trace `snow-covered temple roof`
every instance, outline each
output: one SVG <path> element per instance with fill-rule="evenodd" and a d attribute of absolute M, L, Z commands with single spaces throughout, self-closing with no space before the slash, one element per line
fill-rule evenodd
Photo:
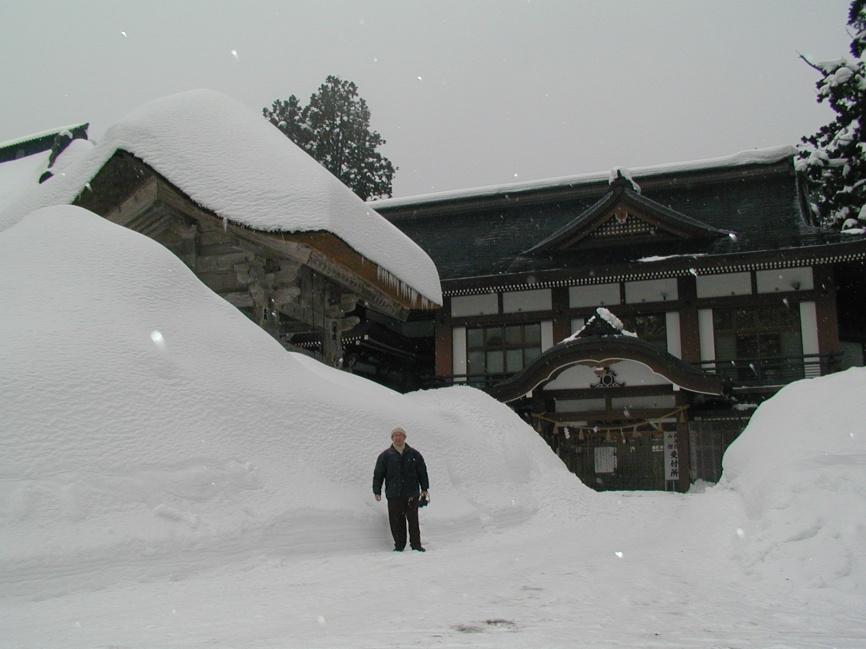
<path fill-rule="evenodd" d="M 421 248 L 356 195 L 261 116 L 226 95 L 211 90 L 194 90 L 151 101 L 112 126 L 91 152 L 59 175 L 1 209 L 0 227 L 46 205 L 72 203 L 117 151 L 125 151 L 139 158 L 201 206 L 234 223 L 265 232 L 325 232 L 333 234 L 357 252 L 424 297 L 440 305 L 442 301 L 439 277 L 433 261 Z"/>

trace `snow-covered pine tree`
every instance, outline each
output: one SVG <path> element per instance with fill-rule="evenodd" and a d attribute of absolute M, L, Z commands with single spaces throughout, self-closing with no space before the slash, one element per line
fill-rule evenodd
<path fill-rule="evenodd" d="M 379 133 L 370 129 L 370 112 L 365 100 L 360 97 L 355 83 L 330 75 L 317 91 L 311 95 L 309 102 L 305 107 L 293 94 L 286 100 L 275 100 L 270 109 L 264 107 L 263 115 L 302 148 L 363 199 L 391 197 L 393 179 L 396 169 L 390 161 L 376 150 L 386 142 Z"/>
<path fill-rule="evenodd" d="M 851 55 L 838 60 L 818 63 L 802 58 L 823 76 L 816 84 L 818 103 L 827 101 L 836 114 L 836 118 L 813 135 L 803 138 L 803 142 L 798 148 L 797 169 L 805 174 L 812 188 L 815 201 L 812 207 L 819 222 L 844 229 L 866 226 L 866 140 L 863 129 L 866 124 L 866 67 L 863 56 L 866 45 L 866 0 L 853 0 L 849 10 L 848 22 L 852 37 L 850 49 Z"/>

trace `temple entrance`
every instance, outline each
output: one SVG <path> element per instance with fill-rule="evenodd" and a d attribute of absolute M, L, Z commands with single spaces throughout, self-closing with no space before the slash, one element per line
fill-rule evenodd
<path fill-rule="evenodd" d="M 535 427 L 568 468 L 588 486 L 598 491 L 615 490 L 661 490 L 672 491 L 681 489 L 681 472 L 686 471 L 687 463 L 679 460 L 685 448 L 678 436 L 678 422 L 685 417 L 682 409 L 655 420 L 626 419 L 615 421 L 578 421 L 566 422 L 537 418 Z"/>

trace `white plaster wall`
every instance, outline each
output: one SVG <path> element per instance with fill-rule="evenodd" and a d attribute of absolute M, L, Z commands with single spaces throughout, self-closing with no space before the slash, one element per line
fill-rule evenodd
<path fill-rule="evenodd" d="M 466 327 L 454 327 L 452 331 L 452 362 L 454 375 L 465 375 L 467 372 L 467 354 Z M 466 379 L 458 379 L 462 381 Z"/>
<path fill-rule="evenodd" d="M 678 358 L 682 358 L 681 338 L 680 327 L 680 316 L 678 312 L 666 312 L 666 319 L 667 350 L 672 355 Z"/>
<path fill-rule="evenodd" d="M 541 347 L 542 353 L 554 345 L 553 337 L 553 324 L 552 320 L 545 320 L 540 323 Z"/>
<path fill-rule="evenodd" d="M 811 267 L 801 267 L 797 268 L 761 271 L 756 272 L 757 293 L 790 292 L 801 290 L 812 290 L 814 286 L 813 272 Z"/>
<path fill-rule="evenodd" d="M 630 387 L 653 385 L 670 385 L 671 382 L 666 379 L 662 376 L 654 372 L 644 364 L 633 361 L 622 360 L 610 365 L 610 369 L 616 374 L 616 380 Z"/>
<path fill-rule="evenodd" d="M 701 361 L 715 361 L 715 347 L 712 309 L 699 309 L 698 314 Z"/>
<path fill-rule="evenodd" d="M 620 287 L 618 283 L 606 284 L 583 286 L 574 286 L 569 288 L 569 303 L 572 308 L 583 307 L 609 306 L 620 304 Z"/>
<path fill-rule="evenodd" d="M 512 313 L 530 311 L 548 311 L 552 309 L 552 298 L 550 289 L 539 289 L 532 290 L 503 293 L 503 313 Z"/>
<path fill-rule="evenodd" d="M 580 389 L 587 388 L 598 382 L 598 378 L 590 367 L 583 365 L 573 365 L 565 370 L 554 380 L 544 386 L 544 390 L 561 389 Z"/>
<path fill-rule="evenodd" d="M 575 318 L 571 320 L 571 330 L 570 335 L 575 333 L 584 327 L 585 323 L 585 318 Z"/>
<path fill-rule="evenodd" d="M 451 313 L 452 317 L 498 314 L 498 294 L 493 293 L 489 294 L 464 296 L 456 296 L 451 298 Z"/>
<path fill-rule="evenodd" d="M 730 273 L 710 275 L 700 275 L 696 279 L 697 298 L 707 298 L 728 296 L 735 295 L 746 295 L 751 294 L 752 290 L 751 283 L 751 273 L 747 272 L 740 273 Z"/>
<path fill-rule="evenodd" d="M 656 302 L 675 300 L 678 299 L 678 285 L 676 277 L 667 279 L 651 280 L 625 283 L 625 295 L 627 303 Z"/>
<path fill-rule="evenodd" d="M 818 327 L 816 307 L 815 302 L 809 301 L 800 303 L 800 315 L 803 354 L 819 354 L 819 349 Z"/>
<path fill-rule="evenodd" d="M 648 366 L 632 361 L 619 361 L 610 365 L 610 369 L 616 374 L 616 381 L 623 382 L 629 387 L 654 385 L 669 385 L 670 381 L 652 371 Z M 544 386 L 544 390 L 561 389 L 585 389 L 597 384 L 599 380 L 591 366 L 577 364 L 570 367 L 565 370 L 553 381 Z"/>

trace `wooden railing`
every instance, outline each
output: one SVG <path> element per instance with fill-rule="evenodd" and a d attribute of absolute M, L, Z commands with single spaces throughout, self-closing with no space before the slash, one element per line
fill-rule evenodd
<path fill-rule="evenodd" d="M 840 354 L 806 354 L 801 356 L 795 356 L 764 358 L 747 358 L 732 360 L 721 360 L 701 362 L 697 365 L 705 371 L 716 374 L 728 381 L 735 388 L 739 387 L 780 386 L 804 378 L 812 378 L 828 374 L 838 370 Z"/>
<path fill-rule="evenodd" d="M 804 378 L 811 378 L 832 373 L 839 369 L 840 354 L 807 354 L 800 356 L 765 358 L 750 358 L 722 361 L 710 361 L 695 364 L 706 372 L 717 374 L 728 382 L 733 388 L 744 387 L 776 387 Z M 486 389 L 503 381 L 513 374 L 503 374 L 475 375 L 464 374 L 435 377 L 429 387 L 442 387 L 457 384 L 464 384 L 482 389 Z"/>

